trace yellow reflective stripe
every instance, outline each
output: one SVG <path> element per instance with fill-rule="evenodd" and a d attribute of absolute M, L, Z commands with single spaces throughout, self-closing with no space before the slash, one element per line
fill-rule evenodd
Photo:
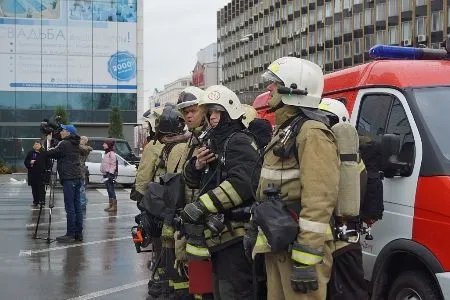
<path fill-rule="evenodd" d="M 293 249 L 292 252 L 292 257 L 291 255 L 292 260 L 305 265 L 315 265 L 321 262 L 322 260 L 322 256 L 315 255 L 313 254 L 300 251 Z"/>
<path fill-rule="evenodd" d="M 260 176 L 261 178 L 269 180 L 277 180 L 284 179 L 282 180 L 298 179 L 300 176 L 300 170 L 296 168 L 297 169 L 276 170 L 274 169 L 262 168 Z"/>
<path fill-rule="evenodd" d="M 307 220 L 303 218 L 299 218 L 299 224 L 300 230 L 304 230 L 316 233 L 323 234 L 330 234 L 332 233 L 330 225 L 328 224 L 317 222 Z"/>
<path fill-rule="evenodd" d="M 173 280 L 169 280 L 169 286 L 173 287 L 176 290 L 184 289 L 188 289 L 189 287 L 189 282 L 174 282 Z"/>
<path fill-rule="evenodd" d="M 202 295 L 196 294 L 194 296 L 194 300 L 202 300 L 203 299 Z"/>
<path fill-rule="evenodd" d="M 217 213 L 218 211 L 216 207 L 214 206 L 213 202 L 208 194 L 203 194 L 199 199 L 204 205 L 208 210 L 209 211 L 213 213 Z"/>
<path fill-rule="evenodd" d="M 162 232 L 162 236 L 164 237 L 168 237 L 173 238 L 174 236 L 174 228 L 170 226 L 166 225 L 163 225 Z"/>
<path fill-rule="evenodd" d="M 366 167 L 363 161 L 361 159 L 360 162 L 358 164 L 358 169 L 359 173 L 363 172 L 366 168 Z"/>
<path fill-rule="evenodd" d="M 255 245 L 256 246 L 267 246 L 268 248 L 268 243 L 267 238 L 262 232 L 259 232 L 257 238 Z"/>
<path fill-rule="evenodd" d="M 190 244 L 186 244 L 186 253 L 193 254 L 191 255 L 202 257 L 209 257 L 210 255 L 209 250 L 206 248 L 201 248 Z"/>
<path fill-rule="evenodd" d="M 229 181 L 225 181 L 221 183 L 220 186 L 231 198 L 230 200 L 233 202 L 234 206 L 237 206 L 243 203 L 243 201 L 242 199 L 233 186 Z M 220 197 L 219 200 L 221 200 Z"/>

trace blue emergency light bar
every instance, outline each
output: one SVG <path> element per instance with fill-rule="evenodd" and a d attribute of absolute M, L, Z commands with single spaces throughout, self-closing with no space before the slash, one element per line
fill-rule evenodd
<path fill-rule="evenodd" d="M 416 48 L 396 46 L 382 45 L 376 45 L 369 50 L 369 55 L 374 59 L 400 59 L 423 60 L 432 60 L 445 59 L 449 57 L 449 55 L 445 49 Z"/>

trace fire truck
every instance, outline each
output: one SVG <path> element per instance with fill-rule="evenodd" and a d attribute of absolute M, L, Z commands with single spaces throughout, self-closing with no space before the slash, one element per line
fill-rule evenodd
<path fill-rule="evenodd" d="M 450 59 L 450 42 L 445 49 L 412 48 L 378 45 L 373 47 L 369 53 L 375 60 L 371 62 L 325 75 L 325 85 L 323 97 L 338 99 L 345 103 L 351 115 L 351 123 L 356 126 L 358 133 L 379 142 L 383 153 L 383 164 L 388 171 L 383 181 L 385 211 L 382 219 L 373 225 L 373 240 L 361 239 L 364 257 L 363 262 L 366 278 L 369 282 L 372 299 L 450 299 Z"/>

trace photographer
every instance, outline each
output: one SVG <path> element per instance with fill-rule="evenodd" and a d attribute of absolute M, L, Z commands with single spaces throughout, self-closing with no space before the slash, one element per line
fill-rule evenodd
<path fill-rule="evenodd" d="M 81 208 L 80 197 L 81 176 L 79 144 L 80 144 L 80 138 L 74 125 L 61 125 L 62 130 L 60 131 L 61 140 L 56 147 L 47 151 L 46 154 L 48 158 L 52 158 L 57 160 L 57 168 L 60 181 L 63 187 L 64 201 L 67 218 L 67 230 L 65 235 L 56 238 L 57 241 L 63 243 L 72 243 L 76 241 L 82 241 L 83 217 Z M 52 132 L 47 136 L 47 140 L 52 140 Z"/>

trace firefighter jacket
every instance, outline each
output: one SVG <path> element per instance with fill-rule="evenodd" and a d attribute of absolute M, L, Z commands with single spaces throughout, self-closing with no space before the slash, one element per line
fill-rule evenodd
<path fill-rule="evenodd" d="M 149 182 L 153 180 L 155 176 L 156 167 L 159 162 L 159 158 L 163 149 L 164 145 L 157 141 L 154 143 L 149 143 L 145 148 L 140 161 L 139 166 L 137 170 L 136 179 L 135 185 L 136 191 L 143 195 Z"/>
<path fill-rule="evenodd" d="M 242 131 L 243 127 L 239 122 L 235 122 L 218 130 L 214 129 L 211 136 L 211 149 L 216 155 L 217 159 L 202 170 L 196 170 L 195 165 L 196 157 L 191 158 L 185 165 L 184 172 L 185 181 L 190 187 L 199 188 L 201 192 L 199 199 L 211 214 L 220 213 L 224 215 L 226 228 L 218 235 L 213 235 L 211 231 L 207 229 L 205 233 L 207 244 L 211 252 L 216 252 L 234 243 L 241 241 L 245 233 L 244 226 L 247 220 L 237 220 L 233 213 L 234 209 L 251 205 L 254 200 L 253 195 L 256 189 L 260 172 L 259 156 L 255 140 Z"/>
<path fill-rule="evenodd" d="M 295 138 L 295 146 L 297 150 L 297 159 L 294 153 L 286 158 L 277 157 L 271 149 L 265 155 L 256 197 L 263 200 L 264 196 L 263 192 L 271 182 L 281 190 L 281 198 L 290 206 L 299 207 L 299 233 L 296 238 L 298 243 L 321 251 L 325 242 L 333 240 L 330 223 L 338 196 L 339 174 L 339 156 L 335 138 L 331 130 L 323 123 L 313 120 L 306 120 Z M 276 111 L 276 119 L 277 125 L 281 125 L 300 113 L 300 109 L 292 106 L 284 106 Z M 264 238 L 259 239 L 261 232 L 253 253 L 269 252 L 270 248 L 264 245 Z M 278 128 L 268 148 L 279 140 L 282 127 Z"/>

